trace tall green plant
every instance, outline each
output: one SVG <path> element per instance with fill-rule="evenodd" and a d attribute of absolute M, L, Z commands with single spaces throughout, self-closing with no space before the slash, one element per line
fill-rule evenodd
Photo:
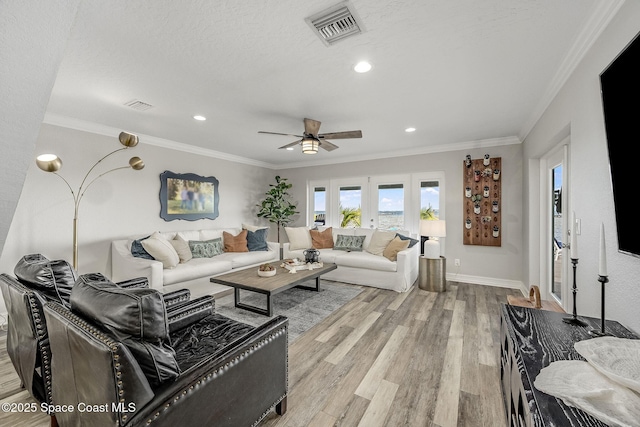
<path fill-rule="evenodd" d="M 286 178 L 282 178 L 279 176 L 275 176 L 276 184 L 270 184 L 270 190 L 265 193 L 266 197 L 257 207 L 259 208 L 257 216 L 261 218 L 265 218 L 271 222 L 277 224 L 277 240 L 280 244 L 280 230 L 281 226 L 285 226 L 292 221 L 292 216 L 299 213 L 296 209 L 296 205 L 291 201 L 291 197 L 287 190 L 292 189 L 292 184 L 288 183 Z"/>

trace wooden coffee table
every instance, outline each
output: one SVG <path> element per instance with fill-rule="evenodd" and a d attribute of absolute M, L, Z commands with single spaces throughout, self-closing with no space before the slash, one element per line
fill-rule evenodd
<path fill-rule="evenodd" d="M 271 263 L 276 269 L 277 273 L 273 276 L 269 277 L 264 277 L 258 276 L 258 267 L 250 268 L 213 277 L 210 280 L 211 282 L 229 286 L 234 288 L 234 306 L 268 316 L 272 316 L 272 296 L 285 290 L 295 287 L 318 291 L 320 290 L 320 277 L 321 275 L 337 268 L 336 264 L 328 263 L 323 263 L 322 267 L 311 270 L 299 270 L 295 273 L 290 273 L 287 269 L 280 267 L 281 261 Z M 245 303 L 240 301 L 240 289 L 266 295 L 266 309 Z M 311 279 L 316 279 L 316 287 L 304 286 L 299 284 Z"/>

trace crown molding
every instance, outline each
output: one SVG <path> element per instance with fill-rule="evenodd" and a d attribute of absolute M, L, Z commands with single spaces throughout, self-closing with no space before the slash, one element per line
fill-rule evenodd
<path fill-rule="evenodd" d="M 518 137 L 524 141 L 535 125 L 540 119 L 569 78 L 574 71 L 607 26 L 625 2 L 625 0 L 611 0 L 607 2 L 603 1 L 598 1 L 582 29 L 576 37 L 569 51 L 565 56 L 549 85 L 543 94 L 540 101 L 530 117 L 523 127 Z"/>
<path fill-rule="evenodd" d="M 140 139 L 139 143 L 152 146 L 180 151 L 192 154 L 214 158 L 254 166 L 272 169 L 277 169 L 277 165 L 246 158 L 179 142 L 130 131 L 131 133 L 135 133 Z M 117 136 L 123 129 L 116 128 L 98 123 L 86 121 L 66 116 L 46 112 L 43 123 L 76 130 L 107 136 Z"/>
<path fill-rule="evenodd" d="M 346 157 L 334 160 L 329 160 L 322 162 L 302 162 L 292 163 L 285 165 L 280 165 L 277 169 L 287 169 L 318 166 L 374 160 L 439 153 L 482 148 L 521 144 L 522 142 L 519 138 L 515 136 L 510 137 L 496 138 L 481 140 L 475 140 L 463 142 L 422 147 L 418 149 L 398 150 L 394 150 L 392 154 L 388 153 L 360 154 L 358 156 Z"/>

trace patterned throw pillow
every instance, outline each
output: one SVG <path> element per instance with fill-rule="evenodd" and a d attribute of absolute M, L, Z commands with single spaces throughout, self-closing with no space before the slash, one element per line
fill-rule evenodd
<path fill-rule="evenodd" d="M 337 234 L 336 242 L 333 248 L 335 250 L 352 251 L 356 251 L 361 252 L 363 249 L 363 244 L 366 236 L 357 236 L 345 235 Z"/>
<path fill-rule="evenodd" d="M 334 244 L 333 243 L 332 227 L 329 227 L 323 231 L 315 230 L 310 230 L 310 234 L 312 241 L 312 247 L 316 249 L 326 249 L 333 248 Z"/>
<path fill-rule="evenodd" d="M 204 241 L 200 241 L 190 240 L 189 245 L 193 258 L 210 258 L 223 253 L 224 251 L 224 247 L 221 238 L 217 238 L 210 240 Z"/>

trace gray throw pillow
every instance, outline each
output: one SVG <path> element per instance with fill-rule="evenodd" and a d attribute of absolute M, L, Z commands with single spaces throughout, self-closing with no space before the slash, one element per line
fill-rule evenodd
<path fill-rule="evenodd" d="M 396 236 L 400 238 L 402 240 L 409 240 L 409 242 L 410 242 L 408 247 L 410 248 L 412 247 L 419 242 L 417 239 L 414 239 L 407 236 L 402 235 L 398 233 L 396 233 Z"/>
<path fill-rule="evenodd" d="M 223 253 L 224 251 L 224 246 L 221 238 L 218 238 L 205 241 L 200 241 L 190 240 L 189 245 L 193 258 L 210 258 Z"/>
<path fill-rule="evenodd" d="M 267 251 L 268 249 L 267 241 L 266 240 L 268 229 L 264 228 L 262 229 L 258 229 L 255 231 L 248 230 L 247 237 L 247 246 L 249 251 Z"/>
<path fill-rule="evenodd" d="M 134 257 L 137 257 L 145 259 L 154 260 L 155 258 L 148 253 L 144 248 L 140 242 L 146 239 L 147 239 L 151 236 L 150 235 L 143 238 L 137 239 L 132 242 L 131 247 L 131 252 Z"/>
<path fill-rule="evenodd" d="M 333 248 L 334 250 L 353 251 L 357 251 L 361 252 L 363 249 L 363 244 L 366 236 L 360 236 L 342 235 L 338 234 Z"/>

